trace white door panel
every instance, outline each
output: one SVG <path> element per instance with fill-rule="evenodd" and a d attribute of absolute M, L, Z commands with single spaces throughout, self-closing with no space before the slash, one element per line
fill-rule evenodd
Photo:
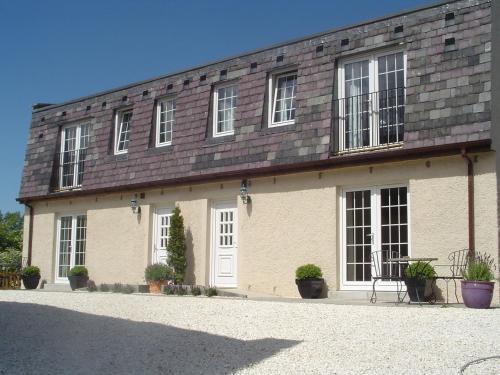
<path fill-rule="evenodd" d="M 237 286 L 237 210 L 235 204 L 219 204 L 214 208 L 213 227 L 213 280 L 214 286 L 225 287 L 233 287 Z"/>

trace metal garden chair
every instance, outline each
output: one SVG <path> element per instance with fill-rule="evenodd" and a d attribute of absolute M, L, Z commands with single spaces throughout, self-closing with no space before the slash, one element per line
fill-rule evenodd
<path fill-rule="evenodd" d="M 391 258 L 395 258 L 399 257 L 399 253 L 395 251 L 391 252 L 388 250 L 380 250 L 372 253 L 372 278 L 373 282 L 372 287 L 372 294 L 370 300 L 371 304 L 377 302 L 376 283 L 379 281 L 391 281 L 396 282 L 397 298 L 397 303 L 402 302 L 406 294 L 406 291 L 401 298 L 403 291 L 403 273 L 402 264 L 399 262 L 391 261 Z"/>
<path fill-rule="evenodd" d="M 448 259 L 450 263 L 442 265 L 434 265 L 437 267 L 449 267 L 449 273 L 442 275 L 437 275 L 434 279 L 443 279 L 446 283 L 446 302 L 448 305 L 448 300 L 449 282 L 452 281 L 454 282 L 455 292 L 455 296 L 458 304 L 459 300 L 457 292 L 457 280 L 464 279 L 462 274 L 466 267 L 468 262 L 469 249 L 461 249 L 463 250 L 454 251 L 449 254 Z"/>

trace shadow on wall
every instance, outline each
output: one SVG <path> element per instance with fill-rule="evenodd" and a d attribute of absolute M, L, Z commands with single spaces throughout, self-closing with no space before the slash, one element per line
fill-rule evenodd
<path fill-rule="evenodd" d="M 294 346 L 298 341 L 275 339 L 270 338 L 247 341 L 191 330 L 182 329 L 155 323 L 141 322 L 88 314 L 43 305 L 0 302 L 0 373 L 17 374 L 39 373 L 44 374 L 227 374 L 259 362 L 275 354 L 280 350 Z"/>
<path fill-rule="evenodd" d="M 195 259 L 194 252 L 194 247 L 193 236 L 190 228 L 187 228 L 186 233 L 186 253 L 187 265 L 184 284 L 196 284 L 195 276 L 194 271 L 194 263 Z"/>

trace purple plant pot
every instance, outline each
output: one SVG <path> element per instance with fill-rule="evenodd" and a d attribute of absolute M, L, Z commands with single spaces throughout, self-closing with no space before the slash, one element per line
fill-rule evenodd
<path fill-rule="evenodd" d="M 462 295 L 465 305 L 470 308 L 485 309 L 490 307 L 493 295 L 494 286 L 494 282 L 484 281 L 468 281 L 462 280 L 461 285 Z"/>

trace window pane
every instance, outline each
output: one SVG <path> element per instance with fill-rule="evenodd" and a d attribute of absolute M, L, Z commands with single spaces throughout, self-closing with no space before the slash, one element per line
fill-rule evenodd
<path fill-rule="evenodd" d="M 172 131 L 175 119 L 175 99 L 162 100 L 164 101 L 159 102 L 157 109 L 159 112 L 157 119 L 156 129 L 157 133 L 157 146 L 168 144 L 172 141 Z"/>
<path fill-rule="evenodd" d="M 279 123 L 294 120 L 295 116 L 295 98 L 297 75 L 295 74 L 288 74 L 286 75 L 279 76 L 275 79 L 273 91 L 275 93 L 273 99 L 273 106 L 274 112 L 272 117 L 273 119 L 273 123 Z"/>

